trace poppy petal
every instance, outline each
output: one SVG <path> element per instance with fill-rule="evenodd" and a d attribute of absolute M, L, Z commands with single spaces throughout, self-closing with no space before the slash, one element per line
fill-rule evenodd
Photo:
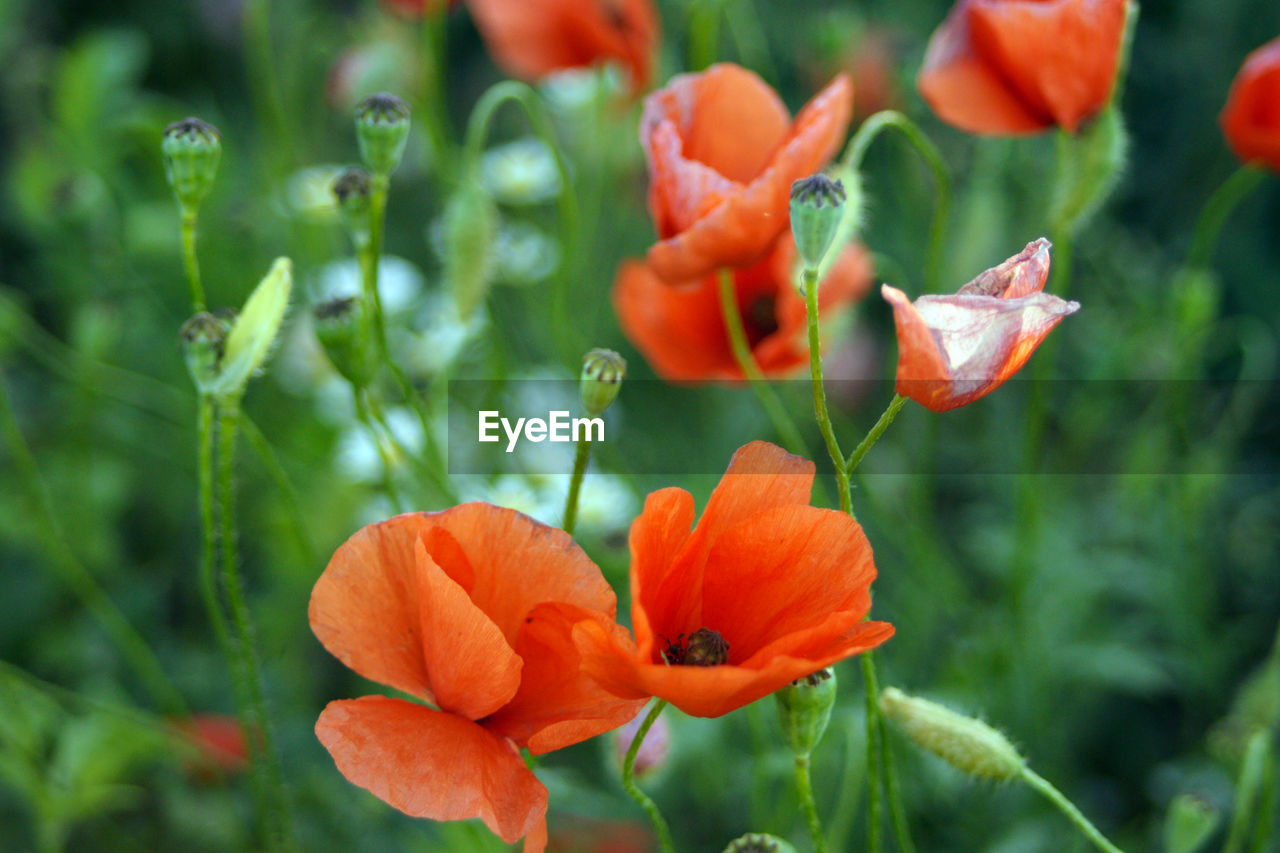
<path fill-rule="evenodd" d="M 533 776 L 511 744 L 466 719 L 401 700 L 369 695 L 358 699 L 330 702 L 316 723 L 316 735 L 333 757 L 339 770 L 348 780 L 409 815 L 440 820 L 478 819 L 509 844 L 544 824 L 548 796 L 545 787 Z"/>
<path fill-rule="evenodd" d="M 1233 153 L 1244 163 L 1261 161 L 1274 171 L 1280 172 L 1280 38 L 1276 38 L 1249 54 L 1233 82 L 1220 118 L 1222 130 Z"/>
<path fill-rule="evenodd" d="M 655 607 L 653 596 L 666 573 L 675 562 L 675 557 L 692 534 L 695 512 L 693 498 L 686 490 L 673 487 L 653 492 L 646 499 L 642 513 L 632 524 L 629 536 L 631 557 L 630 583 L 633 599 L 632 614 L 633 628 L 638 646 L 645 656 L 652 652 L 654 638 L 647 610 Z"/>

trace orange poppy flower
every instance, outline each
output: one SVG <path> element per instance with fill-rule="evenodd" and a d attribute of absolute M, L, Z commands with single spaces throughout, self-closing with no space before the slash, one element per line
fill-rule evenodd
<path fill-rule="evenodd" d="M 604 621 L 578 623 L 574 630 L 584 670 L 610 691 L 623 698 L 661 697 L 694 716 L 716 717 L 741 707 L 825 666 L 883 643 L 894 631 L 888 623 L 863 621 L 871 605 L 869 587 L 876 574 L 870 545 L 857 522 L 844 513 L 809 506 L 814 464 L 759 440 L 738 450 L 694 529 L 694 499 L 683 489 L 669 488 L 650 494 L 630 533 L 633 641 L 624 629 Z"/>
<path fill-rule="evenodd" d="M 917 81 L 919 92 L 941 119 L 965 131 L 982 134 L 1025 134 L 1059 126 L 1071 132 L 1106 105 L 1114 85 L 1125 27 L 1126 0 L 960 0 L 930 40 Z"/>
<path fill-rule="evenodd" d="M 610 60 L 620 61 L 628 71 L 633 92 L 648 88 L 660 33 L 657 14 L 651 0 L 467 0 L 473 18 L 494 61 L 509 74 L 522 79 L 535 80 L 555 71 L 592 66 Z"/>
<path fill-rule="evenodd" d="M 665 283 L 648 263 L 632 260 L 621 265 L 612 295 L 622 330 L 660 376 L 673 381 L 737 380 L 744 377 L 731 349 L 722 314 L 717 274 L 711 272 L 694 288 L 674 288 Z M 808 364 L 806 304 L 791 283 L 797 250 L 789 232 L 776 241 L 772 252 L 752 265 L 733 270 L 738 306 L 754 358 L 766 376 L 786 375 Z M 861 247 L 847 246 L 821 285 L 819 292 L 820 313 L 831 312 L 865 295 L 873 278 L 869 255 Z"/>
<path fill-rule="evenodd" d="M 380 696 L 330 702 L 319 717 L 315 732 L 346 778 L 409 815 L 444 820 L 479 818 L 508 844 L 524 835 L 526 852 L 545 847 L 547 792 L 522 761 L 517 746 L 541 755 L 620 726 L 637 714 L 641 703 L 618 701 L 580 673 L 570 631 L 579 620 L 613 623 L 617 599 L 597 568 L 568 535 L 511 510 L 475 502 L 437 513 L 411 513 L 363 528 L 338 549 L 311 593 L 310 626 L 325 647 L 352 670 L 436 706 Z"/>
<path fill-rule="evenodd" d="M 777 236 L 787 228 L 791 182 L 819 171 L 832 157 L 846 134 L 852 108 L 853 92 L 849 76 L 841 74 L 807 104 L 793 122 L 777 94 L 755 74 L 733 64 L 717 64 L 703 72 L 680 75 L 646 99 L 639 132 L 651 172 L 648 203 L 660 241 L 648 251 L 648 263 L 656 275 L 671 282 L 700 278 L 720 266 L 748 266 L 768 251 Z"/>
<path fill-rule="evenodd" d="M 899 350 L 896 392 L 938 413 L 962 406 L 994 390 L 1019 370 L 1060 319 L 1078 310 L 1080 305 L 1042 292 L 1050 268 L 1049 241 L 1042 238 L 1027 245 L 1023 251 L 977 277 L 953 295 L 925 295 L 911 303 L 901 290 L 882 284 L 882 295 L 893 307 Z"/>
<path fill-rule="evenodd" d="M 1280 38 L 1276 38 L 1250 53 L 1232 84 L 1226 104 L 1220 117 L 1221 126 L 1231 149 L 1240 160 L 1246 163 L 1260 161 L 1272 170 L 1280 172 Z"/>

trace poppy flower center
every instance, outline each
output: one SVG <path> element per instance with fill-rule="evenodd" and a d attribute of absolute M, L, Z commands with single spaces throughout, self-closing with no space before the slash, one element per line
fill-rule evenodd
<path fill-rule="evenodd" d="M 728 662 L 729 644 L 718 631 L 703 627 L 686 638 L 681 634 L 662 651 L 663 659 L 670 665 L 701 666 L 714 666 Z"/>
<path fill-rule="evenodd" d="M 752 300 L 745 308 L 742 313 L 743 324 L 748 340 L 749 345 L 753 348 L 763 339 L 777 332 L 779 328 L 776 307 L 776 299 L 774 295 L 760 295 Z"/>

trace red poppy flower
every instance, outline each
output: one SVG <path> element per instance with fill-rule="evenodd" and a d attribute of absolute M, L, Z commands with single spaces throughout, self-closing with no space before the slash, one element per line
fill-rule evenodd
<path fill-rule="evenodd" d="M 193 775 L 207 778 L 218 773 L 235 773 L 244 769 L 248 762 L 247 748 L 240 723 L 235 717 L 218 714 L 196 714 L 173 722 L 175 729 L 194 746 L 198 753 L 198 761 L 191 764 L 188 768 Z"/>
<path fill-rule="evenodd" d="M 740 380 L 744 376 L 732 352 L 724 324 L 716 272 L 707 275 L 695 288 L 674 288 L 665 283 L 647 262 L 625 261 L 619 270 L 613 297 L 623 331 L 659 375 L 673 381 Z M 808 364 L 806 303 L 792 285 L 792 273 L 797 251 L 789 232 L 775 242 L 773 252 L 751 265 L 733 270 L 738 306 L 753 355 L 765 376 L 786 375 Z M 871 283 L 872 273 L 869 255 L 860 247 L 847 246 L 819 288 L 820 313 L 825 314 L 864 296 Z"/>
<path fill-rule="evenodd" d="M 962 406 L 994 390 L 1018 370 L 1061 319 L 1079 309 L 1079 305 L 1042 292 L 1049 270 L 1049 241 L 1042 238 L 1027 245 L 1022 252 L 978 276 L 953 295 L 925 295 L 911 303 L 901 291 L 883 284 L 882 295 L 893 307 L 899 347 L 896 392 L 938 413 Z"/>
<path fill-rule="evenodd" d="M 741 707 L 827 665 L 879 645 L 894 633 L 891 624 L 863 621 L 871 605 L 869 587 L 876 574 L 870 546 L 858 523 L 844 513 L 809 506 L 814 464 L 764 442 L 754 442 L 737 451 L 695 529 L 693 497 L 681 488 L 667 488 L 651 494 L 630 532 L 632 612 L 635 641 L 622 629 L 605 621 L 580 623 L 574 630 L 584 669 L 609 691 L 626 698 L 661 697 L 694 716 L 716 717 Z"/>
<path fill-rule="evenodd" d="M 852 110 L 853 87 L 847 75 L 839 75 L 804 107 L 793 122 L 777 94 L 755 74 L 733 64 L 718 64 L 701 73 L 678 75 L 667 87 L 647 97 L 639 131 L 650 169 L 649 206 L 660 241 L 648 251 L 649 267 L 661 278 L 673 282 L 701 277 L 721 266 L 748 266 L 768 251 L 776 237 L 788 227 L 789 194 L 792 182 L 818 171 L 832 158 L 845 135 Z"/>
<path fill-rule="evenodd" d="M 573 744 L 623 724 L 638 712 L 640 703 L 618 701 L 580 674 L 570 631 L 578 620 L 612 623 L 617 600 L 597 568 L 568 535 L 511 510 L 475 502 L 437 513 L 406 514 L 362 529 L 338 549 L 313 590 L 309 612 L 311 628 L 326 648 L 354 671 L 436 706 L 379 696 L 331 702 L 320 715 L 315 732 L 346 778 L 410 815 L 443 820 L 479 818 L 508 844 L 525 835 L 525 850 L 541 851 L 545 845 L 547 791 L 526 767 L 516 747 L 539 754 Z"/>
<path fill-rule="evenodd" d="M 1242 162 L 1260 161 L 1276 172 L 1280 172 L 1280 38 L 1276 38 L 1250 53 L 1232 84 L 1220 121 L 1225 136 L 1233 152 Z"/>
<path fill-rule="evenodd" d="M 657 15 L 651 0 L 467 0 L 473 18 L 495 63 L 513 76 L 533 81 L 555 71 L 592 66 L 610 60 L 618 60 L 628 69 L 633 92 L 648 88 L 660 33 Z"/>
<path fill-rule="evenodd" d="M 1057 125 L 1073 133 L 1081 122 L 1100 111 L 1108 102 L 1115 81 L 1125 26 L 1126 0 L 959 0 L 929 42 L 917 83 L 920 93 L 939 117 L 966 132 L 985 134 L 1031 134 Z"/>

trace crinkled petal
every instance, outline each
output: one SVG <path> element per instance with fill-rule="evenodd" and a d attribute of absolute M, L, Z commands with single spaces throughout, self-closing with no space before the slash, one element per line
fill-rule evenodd
<path fill-rule="evenodd" d="M 654 640 L 648 609 L 655 607 L 654 596 L 662 580 L 675 563 L 675 558 L 691 535 L 695 516 L 693 497 L 683 489 L 671 487 L 651 493 L 646 499 L 642 513 L 633 522 L 630 531 L 630 586 L 632 597 L 632 622 L 636 640 L 643 654 L 651 654 Z"/>

